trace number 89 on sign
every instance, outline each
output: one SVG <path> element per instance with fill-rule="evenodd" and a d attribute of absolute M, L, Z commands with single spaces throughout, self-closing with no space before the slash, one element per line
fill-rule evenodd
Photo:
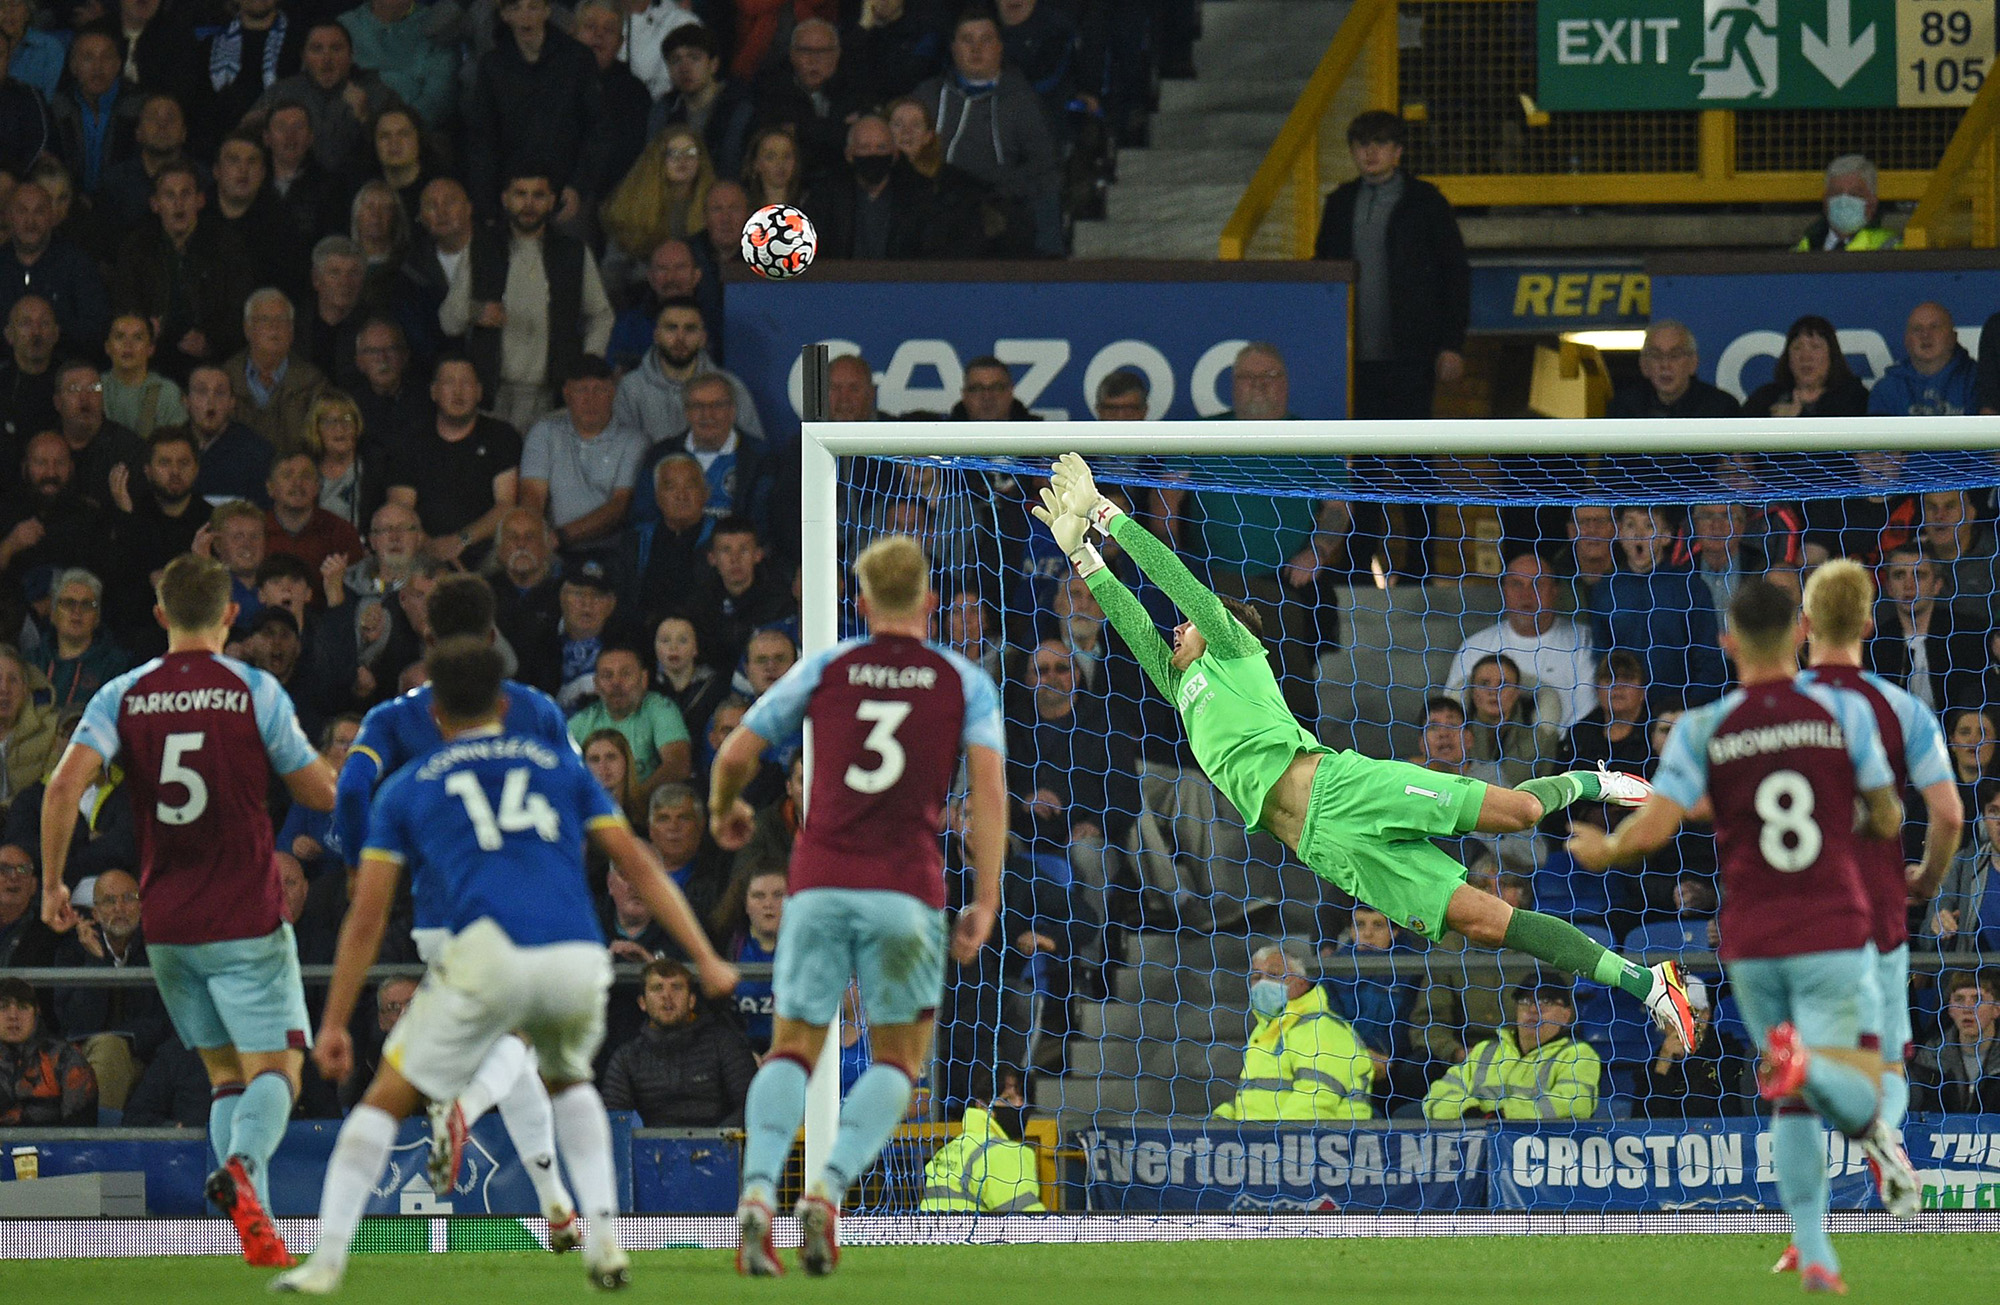
<path fill-rule="evenodd" d="M 1955 107 L 1969 105 L 1992 68 L 1997 47 L 1993 0 L 1900 0 L 1897 5 L 1898 107 Z"/>

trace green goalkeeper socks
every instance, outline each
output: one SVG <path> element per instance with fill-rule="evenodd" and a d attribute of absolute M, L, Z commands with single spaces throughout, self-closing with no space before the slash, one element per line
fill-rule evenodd
<path fill-rule="evenodd" d="M 1601 795 L 1601 787 L 1595 772 L 1579 770 L 1550 776 L 1531 779 L 1516 786 L 1518 790 L 1532 794 L 1541 801 L 1545 815 L 1564 809 L 1579 801 L 1597 801 Z"/>
<path fill-rule="evenodd" d="M 1608 986 L 1615 985 L 1642 1001 L 1650 994 L 1654 981 L 1651 972 L 1598 944 L 1568 922 L 1538 912 L 1517 909 L 1513 912 L 1504 940 L 1505 946 L 1534 956 L 1554 966 Z"/>

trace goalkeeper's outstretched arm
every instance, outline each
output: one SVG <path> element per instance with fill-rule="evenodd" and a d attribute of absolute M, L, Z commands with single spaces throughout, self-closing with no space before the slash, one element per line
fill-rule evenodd
<path fill-rule="evenodd" d="M 1265 654 L 1260 641 L 1230 614 L 1223 602 L 1194 576 L 1175 552 L 1097 491 L 1091 473 L 1080 455 L 1067 454 L 1054 467 L 1052 481 L 1066 508 L 1118 542 L 1148 578 L 1157 584 L 1198 629 L 1214 654 L 1223 659 Z"/>

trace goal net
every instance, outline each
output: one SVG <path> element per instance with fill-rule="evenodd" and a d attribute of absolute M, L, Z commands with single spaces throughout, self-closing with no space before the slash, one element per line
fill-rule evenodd
<path fill-rule="evenodd" d="M 1192 763 L 1182 725 L 1028 509 L 1056 454 L 1084 452 L 1103 486 L 1216 590 L 1257 610 L 1288 706 L 1325 745 L 1501 783 L 1598 766 L 1650 776 L 1676 715 L 1729 687 L 1717 633 L 1730 593 L 1755 574 L 1795 586 L 1827 557 L 1855 557 L 1872 568 L 1880 590 L 1868 665 L 1931 704 L 1943 719 L 1969 810 L 1965 868 L 1987 857 L 1979 776 L 1992 766 L 1999 421 L 1953 418 L 1864 421 L 1046 424 L 807 425 L 806 645 L 855 632 L 847 565 L 869 539 L 904 531 L 926 543 L 940 605 L 936 633 L 999 683 L 1007 722 L 1011 846 L 1000 927 L 977 963 L 951 970 L 929 1088 L 938 1120 L 1019 1090 L 1070 1209 L 1128 1213 L 1245 1210 L 1589 1212 L 1777 1207 L 1749 1037 L 1715 956 L 1718 877 L 1712 836 L 1696 825 L 1635 870 L 1600 875 L 1577 868 L 1563 848 L 1570 823 L 1616 820 L 1584 802 L 1528 833 L 1442 840 L 1474 886 L 1573 922 L 1597 940 L 1646 961 L 1678 957 L 1694 977 L 1704 1038 L 1692 1051 L 1665 1041 L 1633 998 L 1513 954 L 1423 935 L 1348 898 L 1233 809 Z M 1959 897 L 1912 909 L 1911 1013 L 1918 1044 L 1948 1028 L 1949 985 L 2000 946 L 2000 892 L 1982 918 L 1969 869 L 1946 886 Z M 1977 1205 L 1977 1177 L 1921 1051 L 1909 1139 L 1932 1208 Z M 876 1211 L 914 1209 L 931 1143 L 893 1151 L 869 1192 Z M 1828 1134 L 1835 1208 L 1877 1208 L 1860 1154 Z M 1281 1039 L 1252 1011 L 1251 969 L 1291 974 Z M 1105 552 L 1167 638 L 1181 616 L 1118 549 Z M 947 847 L 955 902 L 971 891 L 956 837 Z M 1922 803 L 1911 802 L 1910 851 L 1922 847 Z"/>

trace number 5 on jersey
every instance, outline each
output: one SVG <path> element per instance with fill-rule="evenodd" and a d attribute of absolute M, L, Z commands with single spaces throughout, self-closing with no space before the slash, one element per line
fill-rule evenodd
<path fill-rule="evenodd" d="M 483 851 L 497 851 L 503 847 L 505 833 L 533 831 L 545 842 L 555 842 L 560 836 L 560 819 L 544 795 L 529 792 L 529 770 L 522 767 L 508 770 L 503 781 L 500 810 L 496 815 L 476 775 L 468 771 L 460 771 L 449 776 L 443 783 L 444 790 L 461 799 L 474 830 L 476 841 Z"/>
<path fill-rule="evenodd" d="M 202 775 L 185 764 L 186 755 L 199 751 L 205 740 L 205 731 L 171 733 L 166 736 L 162 753 L 159 780 L 160 786 L 175 784 L 185 787 L 187 799 L 178 805 L 169 805 L 165 800 L 156 800 L 156 817 L 162 824 L 176 826 L 190 824 L 199 818 L 207 808 L 209 797 L 208 785 Z"/>

